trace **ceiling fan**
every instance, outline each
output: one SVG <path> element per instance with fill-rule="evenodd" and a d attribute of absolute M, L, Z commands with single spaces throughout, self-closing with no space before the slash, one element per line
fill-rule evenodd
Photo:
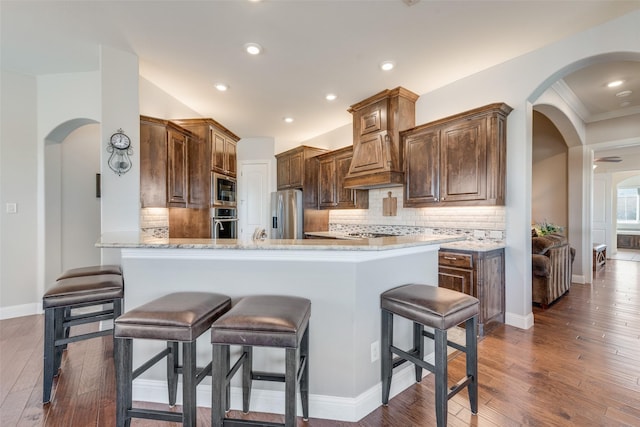
<path fill-rule="evenodd" d="M 607 162 L 618 163 L 622 161 L 622 158 L 618 156 L 607 156 L 605 157 L 596 158 L 595 157 L 594 162 Z"/>

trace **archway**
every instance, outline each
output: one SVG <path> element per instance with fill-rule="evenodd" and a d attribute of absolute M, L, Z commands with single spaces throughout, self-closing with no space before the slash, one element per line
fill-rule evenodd
<path fill-rule="evenodd" d="M 100 171 L 100 126 L 95 120 L 80 118 L 61 123 L 45 137 L 44 156 L 45 185 L 44 189 L 45 269 L 45 283 L 51 283 L 61 271 L 69 268 L 100 263 L 100 251 L 94 245 L 100 233 L 100 201 L 96 192 L 96 176 Z"/>
<path fill-rule="evenodd" d="M 571 245 L 576 248 L 576 258 L 574 264 L 574 281 L 584 283 L 590 283 L 592 279 L 592 237 L 591 233 L 592 213 L 592 165 L 593 153 L 592 148 L 587 145 L 587 125 L 554 87 L 556 82 L 575 71 L 597 64 L 614 61 L 640 61 L 640 54 L 631 52 L 613 52 L 585 58 L 565 66 L 551 75 L 534 90 L 528 100 L 536 111 L 543 113 L 556 127 L 564 139 L 569 148 L 568 155 L 568 233 Z"/>

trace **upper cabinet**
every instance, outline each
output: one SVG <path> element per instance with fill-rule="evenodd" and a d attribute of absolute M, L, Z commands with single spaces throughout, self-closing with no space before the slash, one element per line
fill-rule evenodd
<path fill-rule="evenodd" d="M 358 190 L 344 187 L 344 181 L 349 170 L 353 155 L 353 147 L 349 146 L 344 148 L 320 155 L 317 158 L 319 166 L 319 185 L 318 196 L 320 209 L 368 209 L 368 190 Z"/>
<path fill-rule="evenodd" d="M 506 165 L 506 119 L 512 108 L 503 103 L 489 105 L 407 130 L 401 134 L 405 158 L 405 174 L 404 207 L 416 207 L 446 205 L 504 205 Z"/>
<path fill-rule="evenodd" d="M 140 177 L 141 203 L 142 207 L 187 207 L 189 196 L 188 146 L 191 139 L 197 140 L 196 136 L 169 121 L 141 116 L 140 129 L 140 156 L 141 170 Z"/>
<path fill-rule="evenodd" d="M 305 208 L 318 209 L 318 162 L 314 157 L 327 151 L 319 148 L 306 146 L 300 146 L 293 149 L 280 153 L 276 155 L 277 163 L 277 189 L 280 190 L 293 188 L 303 190 L 303 195 Z"/>
<path fill-rule="evenodd" d="M 401 149 L 399 131 L 411 128 L 415 125 L 415 105 L 418 95 L 403 88 L 399 87 L 392 90 L 385 90 L 359 103 L 352 105 L 348 111 L 353 114 L 353 156 L 348 173 L 344 182 L 345 187 L 365 189 L 403 185 L 403 153 Z"/>
<path fill-rule="evenodd" d="M 219 123 L 210 118 L 204 118 L 200 119 L 185 119 L 175 120 L 176 123 L 198 135 L 207 144 L 207 151 L 210 156 L 210 170 L 227 176 L 236 177 L 237 173 L 236 148 L 239 137 Z"/>

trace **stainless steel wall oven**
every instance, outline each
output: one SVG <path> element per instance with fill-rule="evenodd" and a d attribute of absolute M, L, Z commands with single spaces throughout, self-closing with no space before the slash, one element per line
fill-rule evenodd
<path fill-rule="evenodd" d="M 236 179 L 231 177 L 222 175 L 217 173 L 211 173 L 211 204 L 213 207 L 218 206 L 236 206 Z"/>
<path fill-rule="evenodd" d="M 211 209 L 211 228 L 212 238 L 229 239 L 237 239 L 237 212 L 235 208 L 224 208 L 216 207 Z"/>

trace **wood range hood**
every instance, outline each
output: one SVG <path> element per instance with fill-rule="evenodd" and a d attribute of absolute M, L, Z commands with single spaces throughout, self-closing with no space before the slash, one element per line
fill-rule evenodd
<path fill-rule="evenodd" d="M 353 158 L 347 175 L 344 181 L 344 188 L 361 189 L 371 189 L 404 185 L 403 160 L 403 153 L 399 133 L 415 126 L 415 105 L 418 95 L 402 87 L 383 91 L 351 106 L 348 111 L 353 115 Z"/>

